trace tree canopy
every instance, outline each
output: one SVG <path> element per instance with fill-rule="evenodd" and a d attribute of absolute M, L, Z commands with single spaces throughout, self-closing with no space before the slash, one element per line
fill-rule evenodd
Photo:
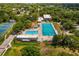
<path fill-rule="evenodd" d="M 35 47 L 31 47 L 33 46 L 29 47 L 24 47 L 21 51 L 22 56 L 39 56 L 40 54 L 39 49 Z"/>

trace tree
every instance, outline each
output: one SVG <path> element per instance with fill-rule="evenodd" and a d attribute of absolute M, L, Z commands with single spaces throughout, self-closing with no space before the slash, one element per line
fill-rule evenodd
<path fill-rule="evenodd" d="M 5 22 L 9 20 L 9 16 L 4 10 L 0 10 L 0 22 Z"/>
<path fill-rule="evenodd" d="M 75 33 L 75 35 L 79 37 L 79 30 L 76 30 Z"/>
<path fill-rule="evenodd" d="M 68 47 L 72 45 L 73 41 L 73 39 L 69 36 L 65 36 L 62 41 L 61 44 L 64 46 L 68 46 Z"/>
<path fill-rule="evenodd" d="M 70 48 L 78 49 L 79 51 L 79 37 L 75 36 L 71 36 L 72 40 L 73 40 L 71 45 Z"/>
<path fill-rule="evenodd" d="M 39 49 L 35 47 L 31 46 L 29 47 L 25 47 L 22 49 L 21 50 L 21 55 L 24 56 L 39 56 L 40 54 Z"/>
<path fill-rule="evenodd" d="M 74 45 L 77 45 L 75 38 L 74 40 L 71 36 L 65 35 L 67 36 L 57 35 L 59 36 L 54 36 L 53 39 L 53 44 L 64 46 L 71 47 L 75 48 L 74 47 Z"/>
<path fill-rule="evenodd" d="M 59 44 L 59 42 L 61 42 L 63 38 L 63 36 L 61 35 L 58 35 L 54 36 L 52 40 L 53 44 Z"/>
<path fill-rule="evenodd" d="M 53 21 L 58 22 L 60 22 L 60 20 L 58 16 L 54 16 L 56 17 L 53 17 Z"/>
<path fill-rule="evenodd" d="M 63 21 L 62 20 L 62 25 L 65 29 L 66 30 L 74 29 L 73 24 L 74 24 L 71 20 L 67 20 L 67 19 Z"/>
<path fill-rule="evenodd" d="M 13 29 L 15 32 L 19 32 L 23 27 L 23 23 L 21 22 L 17 22 L 13 28 Z"/>
<path fill-rule="evenodd" d="M 25 28 L 30 28 L 32 24 L 32 21 L 28 20 L 27 20 L 23 23 L 25 23 Z"/>

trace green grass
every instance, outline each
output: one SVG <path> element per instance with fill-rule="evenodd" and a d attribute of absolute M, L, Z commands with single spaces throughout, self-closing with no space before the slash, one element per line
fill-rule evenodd
<path fill-rule="evenodd" d="M 21 56 L 20 50 L 25 47 L 32 46 L 40 47 L 38 42 L 24 42 L 18 41 L 16 40 L 15 44 L 13 40 L 12 44 L 12 48 L 8 49 L 4 56 Z"/>
<path fill-rule="evenodd" d="M 41 54 L 41 56 L 66 56 L 64 55 L 69 56 L 70 56 L 73 55 L 71 56 L 77 55 L 73 53 L 72 50 L 71 50 L 67 47 L 63 48 L 62 46 L 57 46 L 55 47 L 50 45 L 46 45 L 46 47 L 42 47 L 41 48 L 40 43 L 36 42 L 26 42 L 16 41 L 16 43 L 12 42 L 12 48 L 8 49 L 4 56 L 21 56 L 21 54 L 20 50 L 25 47 L 32 46 L 36 46 L 34 47 L 40 48 Z"/>
<path fill-rule="evenodd" d="M 3 41 L 0 41 L 0 45 L 1 45 Z"/>
<path fill-rule="evenodd" d="M 18 41 L 17 39 L 13 39 L 16 40 L 12 42 L 12 45 L 15 46 L 26 46 L 31 45 L 35 45 L 39 42 L 26 42 Z"/>
<path fill-rule="evenodd" d="M 66 46 L 65 49 L 63 47 L 59 46 L 56 47 L 52 46 L 47 46 L 43 48 L 42 47 L 41 54 L 43 56 L 78 56 L 72 52 L 73 51 L 68 48 Z"/>
<path fill-rule="evenodd" d="M 17 56 L 16 51 L 14 48 L 9 48 L 11 49 L 8 49 L 4 56 Z M 17 51 L 17 53 L 18 53 L 18 52 Z"/>
<path fill-rule="evenodd" d="M 0 46 L 2 44 L 4 40 L 4 35 L 1 39 L 0 37 Z"/>

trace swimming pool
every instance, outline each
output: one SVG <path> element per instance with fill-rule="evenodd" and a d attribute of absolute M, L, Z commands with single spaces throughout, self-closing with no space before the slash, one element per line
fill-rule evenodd
<path fill-rule="evenodd" d="M 56 35 L 56 33 L 54 27 L 52 25 L 54 24 L 48 23 L 42 23 L 42 32 L 43 36 L 52 36 Z"/>
<path fill-rule="evenodd" d="M 29 31 L 26 31 L 25 34 L 34 35 L 38 34 L 38 31 L 33 31 L 35 30 L 31 31 L 33 30 Z"/>

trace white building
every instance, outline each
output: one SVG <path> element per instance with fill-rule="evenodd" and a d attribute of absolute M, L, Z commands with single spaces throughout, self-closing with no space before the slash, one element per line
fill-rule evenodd
<path fill-rule="evenodd" d="M 9 20 L 10 23 L 14 23 L 17 22 L 13 19 Z"/>
<path fill-rule="evenodd" d="M 38 22 L 40 22 L 44 20 L 43 17 L 38 17 Z"/>
<path fill-rule="evenodd" d="M 37 35 L 18 35 L 15 37 L 19 40 L 24 41 L 37 41 L 38 37 Z"/>
<path fill-rule="evenodd" d="M 45 20 L 50 20 L 52 18 L 50 14 L 44 14 L 43 16 Z"/>

